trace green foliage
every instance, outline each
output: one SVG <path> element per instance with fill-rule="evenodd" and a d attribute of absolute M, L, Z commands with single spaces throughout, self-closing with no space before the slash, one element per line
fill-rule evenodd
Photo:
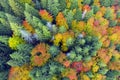
<path fill-rule="evenodd" d="M 59 4 L 60 11 L 62 11 L 66 8 L 67 4 L 66 6 L 66 0 L 59 0 L 59 2 L 60 6 Z"/>
<path fill-rule="evenodd" d="M 64 77 L 60 80 L 71 80 L 69 78 L 65 77 Z"/>
<path fill-rule="evenodd" d="M 51 39 L 52 37 L 52 36 L 51 32 L 50 32 L 48 27 L 46 26 L 41 26 L 41 29 L 35 29 L 37 36 L 38 34 L 38 39 L 41 41 L 47 41 Z M 38 25 L 39 25 L 39 24 L 38 23 Z M 40 25 L 41 25 L 41 24 L 40 23 Z"/>
<path fill-rule="evenodd" d="M 55 46 L 50 46 L 49 50 L 48 51 L 51 55 L 53 58 L 59 54 L 60 52 L 59 48 Z"/>
<path fill-rule="evenodd" d="M 57 15 L 60 10 L 59 5 L 60 7 L 59 1 L 57 0 L 48 0 L 47 7 L 47 8 L 51 14 L 53 14 L 54 17 Z"/>
<path fill-rule="evenodd" d="M 100 61 L 96 64 L 99 65 L 100 68 L 108 66 L 102 61 Z"/>
<path fill-rule="evenodd" d="M 88 11 L 86 14 L 84 19 L 87 20 L 93 16 L 94 14 L 93 8 L 92 10 Z"/>
<path fill-rule="evenodd" d="M 63 33 L 67 31 L 67 29 L 63 26 L 61 26 L 61 28 L 60 26 L 58 31 L 59 33 Z"/>
<path fill-rule="evenodd" d="M 100 7 L 96 5 L 93 5 L 92 8 L 95 15 L 100 9 Z"/>
<path fill-rule="evenodd" d="M 117 21 L 115 20 L 110 20 L 109 22 L 109 26 L 112 27 L 116 26 L 117 25 Z"/>
<path fill-rule="evenodd" d="M 104 17 L 109 20 L 111 20 L 113 14 L 113 10 L 112 12 L 111 8 L 107 8 L 106 13 L 105 11 Z"/>
<path fill-rule="evenodd" d="M 82 60 L 87 61 L 91 60 L 92 55 L 93 56 L 96 56 L 98 50 L 101 48 L 102 44 L 100 43 L 98 38 L 93 36 L 86 36 L 82 38 L 77 38 L 75 41 L 74 45 L 74 49 L 71 50 L 74 51 L 75 51 L 76 55 L 80 61 L 82 58 Z M 78 57 L 79 56 L 81 57 Z"/>
<path fill-rule="evenodd" d="M 94 75 L 91 70 L 85 73 L 89 76 L 87 77 L 91 77 L 90 78 L 94 77 Z"/>
<path fill-rule="evenodd" d="M 38 12 L 39 14 L 38 10 L 37 10 L 33 7 L 30 5 L 26 3 L 25 6 L 25 12 L 27 12 L 33 16 L 39 17 L 39 15 Z"/>
<path fill-rule="evenodd" d="M 42 8 L 47 9 L 47 4 L 48 0 L 40 0 L 40 5 L 41 3 Z"/>
<path fill-rule="evenodd" d="M 17 17 L 13 16 L 9 14 L 6 14 L 8 20 L 12 31 L 15 33 L 13 34 L 19 36 L 20 35 L 20 31 L 19 31 L 22 27 L 21 28 L 22 24 L 21 26 L 21 20 Z"/>
<path fill-rule="evenodd" d="M 8 43 L 9 37 L 7 36 L 0 36 L 0 42 L 4 43 L 4 44 L 8 45 Z"/>
<path fill-rule="evenodd" d="M 19 16 L 23 17 L 24 7 L 25 6 L 18 1 L 19 0 L 8 0 L 9 2 L 9 4 L 12 9 L 17 16 Z"/>
<path fill-rule="evenodd" d="M 3 71 L 1 72 L 0 70 L 0 80 L 8 80 L 8 78 L 9 70 L 5 70 L 7 71 Z"/>
<path fill-rule="evenodd" d="M 68 47 L 72 47 L 74 44 L 74 40 L 75 42 L 74 38 L 71 37 L 67 39 L 66 43 Z"/>
<path fill-rule="evenodd" d="M 31 76 L 32 80 L 40 80 L 38 79 L 45 80 L 51 80 L 53 76 L 58 75 L 60 75 L 57 77 L 60 77 L 61 73 L 64 69 L 64 67 L 60 64 L 56 62 L 52 61 L 49 62 L 45 65 L 41 67 L 37 67 L 33 68 L 33 69 L 30 73 L 30 78 Z"/>
<path fill-rule="evenodd" d="M 110 78 L 118 77 L 120 75 L 120 71 L 114 70 L 109 70 L 106 74 L 107 77 L 112 77 Z"/>
<path fill-rule="evenodd" d="M 1 25 L 8 27 L 9 27 L 9 26 L 6 14 L 5 13 L 5 12 L 0 11 L 0 21 Z"/>
<path fill-rule="evenodd" d="M 91 60 L 91 56 L 85 56 L 84 55 L 83 60 L 87 62 Z"/>
<path fill-rule="evenodd" d="M 11 36 L 12 35 L 12 31 L 11 31 L 10 27 L 6 27 L 1 24 L 0 25 L 0 35 L 3 36 L 1 35 Z"/>
<path fill-rule="evenodd" d="M 9 5 L 8 0 L 0 0 L 0 4 L 2 7 L 4 12 L 11 13 L 11 9 Z"/>
<path fill-rule="evenodd" d="M 17 49 L 19 49 L 11 54 L 10 55 L 11 59 L 6 63 L 9 64 L 11 66 L 21 66 L 25 64 L 29 64 L 30 60 L 30 53 L 33 47 L 31 45 L 27 44 L 21 44 L 17 46 Z"/>
<path fill-rule="evenodd" d="M 117 17 L 119 20 L 120 16 L 120 10 L 118 11 L 117 12 Z"/>
<path fill-rule="evenodd" d="M 83 0 L 83 4 L 86 5 L 86 4 L 89 5 L 90 4 L 92 0 Z"/>
<path fill-rule="evenodd" d="M 82 11 L 79 9 L 77 9 L 75 14 L 74 15 L 74 19 L 78 21 L 82 20 Z"/>
<path fill-rule="evenodd" d="M 0 72 L 3 71 L 10 69 L 9 68 L 9 67 L 6 63 L 10 58 L 9 59 L 9 55 L 12 51 L 8 46 L 0 42 Z"/>
<path fill-rule="evenodd" d="M 4 12 L 0 12 L 0 35 L 4 35 L 11 36 L 12 34 L 12 33 L 9 23 L 7 19 L 7 17 Z"/>
<path fill-rule="evenodd" d="M 40 19 L 35 16 L 34 16 L 28 12 L 25 11 L 24 14 L 25 14 L 25 18 L 30 25 L 32 25 L 33 28 L 37 29 L 41 29 L 43 25 Z"/>
<path fill-rule="evenodd" d="M 117 49 L 120 53 L 120 44 L 117 44 L 116 47 L 116 51 Z"/>
<path fill-rule="evenodd" d="M 106 77 L 106 80 L 117 80 L 117 78 L 115 77 Z"/>
<path fill-rule="evenodd" d="M 100 68 L 98 72 L 99 73 L 103 75 L 105 75 L 108 71 L 108 69 L 106 68 Z"/>
<path fill-rule="evenodd" d="M 65 16 L 65 17 L 67 20 L 68 25 L 71 26 L 71 23 L 74 18 L 74 14 L 71 9 L 70 11 L 68 11 L 66 15 Z"/>
<path fill-rule="evenodd" d="M 100 3 L 102 6 L 109 7 L 115 4 L 116 1 L 114 0 L 100 0 Z"/>
<path fill-rule="evenodd" d="M 46 26 L 44 26 L 42 27 L 42 31 L 44 38 L 42 38 L 46 40 L 51 39 L 52 35 L 51 37 L 51 33 Z"/>
<path fill-rule="evenodd" d="M 76 53 L 80 54 L 82 52 L 82 48 L 79 46 L 75 46 L 75 49 Z"/>
<path fill-rule="evenodd" d="M 75 59 L 76 55 L 75 51 L 71 51 L 68 53 L 67 54 L 68 59 L 73 61 Z"/>
<path fill-rule="evenodd" d="M 71 10 L 74 9 L 78 8 L 78 0 L 71 0 L 71 7 L 70 5 Z"/>

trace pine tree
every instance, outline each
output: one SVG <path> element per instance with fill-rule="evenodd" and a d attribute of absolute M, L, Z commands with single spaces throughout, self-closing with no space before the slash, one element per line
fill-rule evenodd
<path fill-rule="evenodd" d="M 73 11 L 73 9 L 77 9 L 78 7 L 78 0 L 71 0 L 71 6 L 70 7 Z"/>
<path fill-rule="evenodd" d="M 30 60 L 30 52 L 32 49 L 33 48 L 32 45 L 26 44 L 21 44 L 17 46 L 17 49 L 19 49 L 11 54 L 10 55 L 11 59 L 6 63 L 9 64 L 11 66 L 21 66 L 25 64 L 29 64 Z"/>
<path fill-rule="evenodd" d="M 59 2 L 60 6 L 59 4 L 60 11 L 66 10 L 65 9 L 67 5 L 66 4 L 66 0 L 59 0 Z"/>
<path fill-rule="evenodd" d="M 9 4 L 12 9 L 17 16 L 23 17 L 24 7 L 23 3 L 22 5 L 18 0 L 8 0 L 9 2 Z"/>
<path fill-rule="evenodd" d="M 39 17 L 39 13 L 38 10 L 37 10 L 33 7 L 30 5 L 26 3 L 25 6 L 25 12 L 27 12 L 33 16 Z"/>
<path fill-rule="evenodd" d="M 90 4 L 92 0 L 83 0 L 83 4 L 86 5 L 86 4 L 89 5 Z"/>
<path fill-rule="evenodd" d="M 14 32 L 14 35 L 19 36 L 20 36 L 20 31 L 18 31 L 22 28 L 21 21 L 18 17 L 13 16 L 9 14 L 6 14 L 8 20 L 12 31 Z"/>
<path fill-rule="evenodd" d="M 41 0 L 40 3 L 42 7 L 42 8 L 47 9 L 47 4 L 49 0 Z"/>
<path fill-rule="evenodd" d="M 79 9 L 77 9 L 75 14 L 74 15 L 74 19 L 78 21 L 82 20 L 82 11 Z"/>
<path fill-rule="evenodd" d="M 9 5 L 8 0 L 0 0 L 0 5 L 2 6 L 3 10 L 4 11 L 8 13 L 12 13 L 11 9 Z"/>
<path fill-rule="evenodd" d="M 73 18 L 74 14 L 71 9 L 65 16 L 65 17 L 67 20 L 68 25 L 71 26 L 71 23 L 74 18 L 74 16 Z"/>
<path fill-rule="evenodd" d="M 111 0 L 100 0 L 101 5 L 107 7 L 109 7 L 111 4 Z"/>
<path fill-rule="evenodd" d="M 47 9 L 51 12 L 49 13 L 53 14 L 54 17 L 57 15 L 60 10 L 59 5 L 60 7 L 59 1 L 57 0 L 48 0 L 47 6 L 48 4 Z"/>

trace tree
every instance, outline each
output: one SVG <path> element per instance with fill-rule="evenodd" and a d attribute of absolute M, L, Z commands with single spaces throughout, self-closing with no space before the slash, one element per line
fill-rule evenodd
<path fill-rule="evenodd" d="M 59 0 L 59 2 L 60 6 L 59 4 L 60 11 L 66 10 L 65 9 L 67 5 L 66 0 Z"/>
<path fill-rule="evenodd" d="M 74 15 L 74 19 L 76 19 L 78 21 L 82 20 L 82 11 L 79 9 L 77 9 L 75 14 Z"/>
<path fill-rule="evenodd" d="M 2 7 L 3 9 L 4 7 L 3 11 L 8 13 L 12 13 L 10 6 L 7 0 L 0 0 L 0 4 Z"/>
<path fill-rule="evenodd" d="M 92 0 L 83 0 L 83 4 L 85 5 L 87 5 L 85 4 L 90 5 Z"/>
<path fill-rule="evenodd" d="M 111 0 L 100 0 L 101 5 L 107 7 L 109 7 L 111 4 Z"/>
<path fill-rule="evenodd" d="M 71 4 L 70 8 L 71 10 L 79 8 L 78 7 L 78 0 L 71 0 L 71 2 L 70 0 Z"/>
<path fill-rule="evenodd" d="M 59 1 L 57 0 L 48 0 L 47 7 L 47 8 L 52 15 L 53 13 L 53 15 L 55 18 L 60 10 L 59 5 L 60 7 Z"/>
<path fill-rule="evenodd" d="M 17 0 L 8 0 L 9 2 L 9 4 L 12 9 L 17 16 L 19 16 L 23 17 L 24 8 L 23 4 L 22 4 Z"/>
<path fill-rule="evenodd" d="M 11 66 L 15 66 L 13 67 L 17 66 L 21 66 L 25 64 L 29 64 L 30 60 L 30 51 L 31 51 L 33 47 L 31 45 L 25 44 L 21 44 L 17 46 L 17 51 L 16 51 L 11 54 L 10 55 L 11 59 L 6 63 L 10 65 Z"/>

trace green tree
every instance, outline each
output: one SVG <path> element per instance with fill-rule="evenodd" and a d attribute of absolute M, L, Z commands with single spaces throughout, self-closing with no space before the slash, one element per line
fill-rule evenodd
<path fill-rule="evenodd" d="M 8 0 L 0 0 L 0 4 L 2 7 L 4 12 L 11 13 L 12 13 L 11 10 L 10 6 L 9 5 Z"/>
<path fill-rule="evenodd" d="M 86 5 L 86 4 L 89 5 L 90 4 L 92 0 L 83 0 L 83 4 Z"/>
<path fill-rule="evenodd" d="M 70 0 L 71 2 L 71 4 L 70 9 L 74 9 L 78 8 L 78 0 Z"/>
<path fill-rule="evenodd" d="M 48 0 L 47 7 L 47 9 L 51 12 L 49 13 L 53 14 L 54 17 L 57 16 L 57 15 L 60 10 L 59 5 L 60 7 L 59 1 L 57 0 Z"/>
<path fill-rule="evenodd" d="M 59 4 L 60 11 L 66 10 L 65 9 L 67 5 L 66 0 L 59 0 L 59 2 L 60 6 Z"/>
<path fill-rule="evenodd" d="M 25 64 L 29 64 L 30 60 L 30 55 L 31 57 L 30 53 L 33 47 L 31 46 L 33 45 L 25 44 L 21 44 L 17 46 L 17 51 L 16 51 L 11 54 L 10 55 L 11 59 L 7 62 L 8 65 L 13 66 L 21 66 Z"/>
<path fill-rule="evenodd" d="M 75 14 L 74 15 L 74 19 L 78 21 L 82 20 L 82 11 L 79 9 L 77 9 Z"/>
<path fill-rule="evenodd" d="M 8 0 L 9 2 L 9 4 L 13 11 L 17 16 L 19 16 L 23 17 L 24 7 L 25 6 L 18 1 L 20 0 Z"/>
<path fill-rule="evenodd" d="M 109 26 L 112 27 L 113 27 L 117 25 L 117 20 L 110 20 L 109 22 Z"/>

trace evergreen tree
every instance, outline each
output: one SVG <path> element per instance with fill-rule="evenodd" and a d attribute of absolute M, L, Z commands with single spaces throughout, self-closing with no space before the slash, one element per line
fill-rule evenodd
<path fill-rule="evenodd" d="M 47 7 L 47 9 L 51 12 L 49 13 L 53 14 L 54 17 L 57 16 L 57 15 L 60 10 L 59 5 L 60 7 L 59 1 L 57 0 L 48 0 Z"/>
<path fill-rule="evenodd" d="M 79 9 L 77 9 L 75 14 L 74 15 L 74 19 L 78 21 L 82 20 L 82 11 Z"/>
<path fill-rule="evenodd" d="M 9 2 L 9 4 L 12 9 L 17 16 L 23 17 L 24 7 L 23 3 L 22 5 L 18 0 L 8 0 Z"/>
<path fill-rule="evenodd" d="M 11 54 L 10 55 L 11 59 L 6 63 L 9 64 L 11 66 L 21 66 L 25 64 L 29 64 L 30 60 L 30 51 L 31 51 L 33 47 L 31 45 L 27 44 L 21 44 L 17 46 L 17 49 L 19 49 Z"/>

